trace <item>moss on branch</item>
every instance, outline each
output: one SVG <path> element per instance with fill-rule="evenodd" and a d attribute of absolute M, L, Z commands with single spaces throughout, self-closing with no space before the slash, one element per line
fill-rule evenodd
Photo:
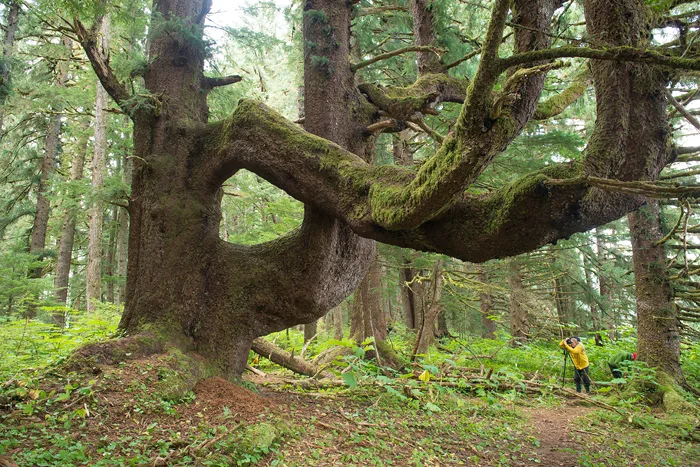
<path fill-rule="evenodd" d="M 501 71 L 513 66 L 561 58 L 583 58 L 616 61 L 626 61 L 642 63 L 665 66 L 670 68 L 700 71 L 700 59 L 692 59 L 668 56 L 649 50 L 643 50 L 628 46 L 621 46 L 602 49 L 575 47 L 562 47 L 531 51 L 513 55 L 499 61 L 499 67 Z"/>
<path fill-rule="evenodd" d="M 562 113 L 568 107 L 585 93 L 592 80 L 592 76 L 589 70 L 585 70 L 577 75 L 568 87 L 558 94 L 539 104 L 536 111 L 533 116 L 533 120 L 546 120 Z"/>

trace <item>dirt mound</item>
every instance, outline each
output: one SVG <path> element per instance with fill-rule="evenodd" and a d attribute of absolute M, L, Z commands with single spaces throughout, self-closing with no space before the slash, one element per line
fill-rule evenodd
<path fill-rule="evenodd" d="M 244 419 L 251 419 L 269 410 L 277 408 L 274 402 L 259 395 L 250 390 L 219 377 L 215 377 L 199 381 L 194 388 L 198 403 L 211 407 L 228 408 L 231 412 Z"/>

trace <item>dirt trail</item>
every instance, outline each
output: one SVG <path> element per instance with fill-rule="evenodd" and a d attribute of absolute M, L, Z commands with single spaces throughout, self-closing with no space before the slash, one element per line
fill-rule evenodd
<path fill-rule="evenodd" d="M 595 409 L 570 403 L 564 406 L 553 408 L 536 408 L 526 409 L 525 413 L 529 418 L 532 431 L 531 435 L 538 439 L 540 443 L 537 453 L 540 462 L 534 465 L 571 467 L 577 465 L 577 453 L 580 449 L 579 445 L 573 438 L 573 434 L 577 432 L 576 419 L 585 415 Z"/>

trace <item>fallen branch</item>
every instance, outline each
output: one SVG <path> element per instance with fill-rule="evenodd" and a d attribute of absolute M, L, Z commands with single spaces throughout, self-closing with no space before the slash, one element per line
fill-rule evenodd
<path fill-rule="evenodd" d="M 331 377 L 329 373 L 321 370 L 316 366 L 299 357 L 296 357 L 283 349 L 269 342 L 262 338 L 258 338 L 253 341 L 251 349 L 259 355 L 268 359 L 281 366 L 301 375 L 312 377 L 319 375 L 326 377 Z"/>

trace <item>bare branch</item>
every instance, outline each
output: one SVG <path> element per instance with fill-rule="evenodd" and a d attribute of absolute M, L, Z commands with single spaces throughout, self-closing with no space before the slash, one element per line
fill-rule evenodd
<path fill-rule="evenodd" d="M 126 102 L 132 97 L 124 84 L 119 81 L 110 66 L 108 61 L 99 50 L 96 31 L 94 29 L 88 30 L 84 26 L 78 19 L 74 19 L 72 28 L 77 38 L 91 63 L 94 70 L 103 87 L 114 100 L 120 108 L 130 115 L 130 107 Z"/>
<path fill-rule="evenodd" d="M 398 5 L 391 5 L 387 6 L 384 6 L 365 8 L 358 11 L 357 16 L 380 15 L 387 12 L 392 12 L 396 11 L 399 12 L 403 12 L 407 11 L 407 7 Z"/>
<path fill-rule="evenodd" d="M 671 104 L 680 114 L 684 116 L 687 121 L 697 129 L 700 129 L 700 122 L 692 115 L 688 111 L 680 102 L 678 102 L 668 90 L 664 90 L 667 98 Z"/>
<path fill-rule="evenodd" d="M 208 90 L 218 87 L 224 86 L 236 83 L 242 81 L 242 77 L 238 75 L 229 75 L 231 76 L 219 77 L 203 77 L 203 87 Z"/>
<path fill-rule="evenodd" d="M 356 71 L 363 68 L 378 62 L 400 55 L 411 52 L 430 52 L 440 56 L 440 51 L 434 47 L 424 46 L 410 46 L 378 55 L 372 58 L 358 63 L 351 66 L 352 71 Z"/>

